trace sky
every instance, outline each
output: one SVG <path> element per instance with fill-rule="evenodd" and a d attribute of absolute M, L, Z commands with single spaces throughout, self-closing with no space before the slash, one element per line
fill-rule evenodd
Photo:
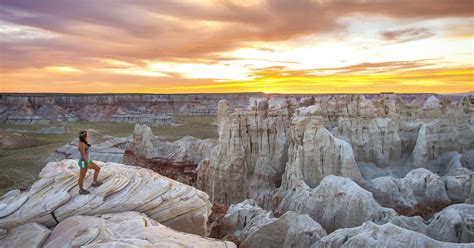
<path fill-rule="evenodd" d="M 161 0 L 0 0 L 0 92 L 123 93 L 215 93 L 238 92 L 293 93 L 374 93 L 383 92 L 416 93 L 420 92 L 449 93 L 474 91 L 474 1 L 470 0 L 386 0 L 271 0 L 263 1 Z"/>

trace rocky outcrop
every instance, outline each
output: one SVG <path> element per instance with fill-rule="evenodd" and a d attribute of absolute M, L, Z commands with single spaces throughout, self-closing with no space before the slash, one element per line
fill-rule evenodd
<path fill-rule="evenodd" d="M 47 238 L 50 233 L 50 230 L 44 226 L 36 223 L 27 223 L 16 227 L 9 230 L 4 229 L 3 234 L 0 234 L 0 248 L 19 247 L 41 247 L 44 242 Z"/>
<path fill-rule="evenodd" d="M 470 149 L 474 149 L 474 127 L 468 123 L 467 116 L 456 118 L 454 116 L 450 119 L 448 114 L 445 118 L 441 118 L 422 125 L 419 130 L 412 156 L 412 163 L 414 167 L 429 167 L 429 162 L 435 159 L 445 152 L 454 151 L 463 152 Z"/>
<path fill-rule="evenodd" d="M 195 235 L 179 232 L 160 224 L 144 215 L 136 212 L 123 212 L 119 213 L 105 214 L 97 216 L 84 216 L 82 215 L 70 217 L 62 221 L 51 231 L 42 225 L 34 223 L 27 223 L 10 230 L 6 233 L 4 238 L 0 238 L 0 247 L 83 247 L 149 247 L 147 246 L 159 247 L 236 247 L 231 242 L 214 240 Z"/>
<path fill-rule="evenodd" d="M 27 125 L 45 125 L 50 123 L 50 121 L 42 117 L 34 115 L 28 115 L 14 114 L 16 115 L 11 115 L 4 118 L 4 122 L 7 124 Z"/>
<path fill-rule="evenodd" d="M 397 124 L 389 118 L 369 118 L 371 119 L 352 117 L 338 118 L 338 125 L 335 129 L 335 135 L 340 138 L 350 143 L 357 161 L 367 162 L 365 163 L 371 162 L 381 167 L 388 167 L 391 161 L 398 161 L 401 159 L 402 155 L 401 139 L 398 133 L 399 128 Z"/>
<path fill-rule="evenodd" d="M 77 215 L 98 215 L 108 213 L 116 213 L 126 211 L 138 211 L 161 223 L 177 230 L 201 235 L 205 235 L 207 218 L 210 213 L 210 204 L 206 194 L 192 187 L 180 183 L 143 168 L 114 163 L 107 163 L 97 162 L 102 169 L 99 178 L 104 184 L 97 188 L 89 187 L 92 180 L 91 172 L 86 176 L 84 186 L 91 191 L 90 195 L 78 195 L 77 179 L 79 170 L 76 160 L 64 160 L 60 162 L 49 162 L 40 173 L 40 179 L 27 191 L 21 193 L 17 191 L 8 193 L 0 200 L 0 206 L 3 206 L 0 219 L 0 228 L 10 229 L 29 222 L 35 222 L 50 227 L 54 226 L 66 218 Z"/>
<path fill-rule="evenodd" d="M 0 122 L 16 124 L 47 124 L 51 122 L 74 122 L 78 121 L 99 122 L 117 122 L 144 123 L 150 125 L 174 125 L 174 120 L 167 115 L 216 115 L 218 101 L 222 99 L 229 99 L 232 108 L 245 107 L 250 97 L 264 95 L 260 93 L 237 93 L 235 94 L 0 94 Z"/>
<path fill-rule="evenodd" d="M 108 135 L 103 135 L 94 130 L 90 129 L 88 131 L 88 141 L 91 145 L 91 157 L 93 160 L 113 162 L 119 163 L 123 163 L 124 158 L 125 148 L 131 141 L 126 138 L 116 137 Z M 56 162 L 65 159 L 79 159 L 81 156 L 78 147 L 79 141 L 78 137 L 72 140 L 72 141 L 56 150 L 54 153 L 49 156 L 48 161 L 52 162 Z"/>
<path fill-rule="evenodd" d="M 349 143 L 352 147 L 356 161 L 371 163 L 381 167 L 386 167 L 391 162 L 400 160 L 402 153 L 402 141 L 398 133 L 399 127 L 398 123 L 389 118 L 391 112 L 379 109 L 375 106 L 373 100 L 366 99 L 363 95 L 352 95 L 344 98 L 328 97 L 330 98 L 315 99 L 315 103 L 304 108 L 296 110 L 296 115 L 300 115 L 316 117 L 320 118 L 322 123 L 326 129 L 330 130 L 336 137 L 344 140 Z M 395 101 L 393 105 L 391 111 L 396 111 Z M 386 106 L 379 106 L 380 109 Z"/>
<path fill-rule="evenodd" d="M 179 232 L 165 226 L 147 217 L 146 215 L 135 212 L 121 212 L 123 213 L 104 214 L 97 217 L 89 216 L 76 216 L 70 217 L 62 221 L 52 230 L 51 234 L 44 244 L 45 248 L 52 247 L 73 247 L 77 246 L 86 247 L 149 247 L 147 246 L 159 247 L 237 247 L 230 242 L 214 240 L 195 235 Z"/>
<path fill-rule="evenodd" d="M 425 169 L 420 168 L 411 171 L 403 178 L 383 177 L 379 177 L 370 181 L 369 183 L 364 185 L 365 188 L 373 193 L 375 198 L 382 206 L 392 208 L 401 214 L 410 216 L 419 215 L 427 219 L 440 210 L 449 205 L 462 202 L 469 198 L 471 191 L 470 175 L 465 174 L 441 177 Z"/>
<path fill-rule="evenodd" d="M 391 209 L 381 207 L 373 197 L 371 193 L 363 189 L 354 182 L 347 178 L 329 175 L 325 177 L 316 188 L 309 188 L 303 181 L 293 187 L 281 193 L 282 199 L 277 209 L 277 213 L 284 213 L 287 211 L 294 211 L 298 213 L 307 214 L 313 219 L 322 225 L 327 232 L 330 233 L 337 229 L 358 226 L 367 221 L 372 221 L 382 223 L 389 220 L 392 216 L 396 215 L 395 211 Z"/>
<path fill-rule="evenodd" d="M 355 247 L 359 248 L 366 247 L 430 247 L 434 248 L 463 247 L 472 247 L 472 244 L 458 244 L 438 241 L 419 233 L 405 229 L 389 223 L 382 225 L 378 225 L 371 222 L 366 222 L 361 226 L 353 228 L 341 229 L 334 232 L 316 242 L 311 248 L 324 247 Z"/>
<path fill-rule="evenodd" d="M 290 106 L 287 99 L 252 99 L 248 112 L 239 110 L 233 113 L 229 112 L 229 102 L 220 100 L 218 110 L 218 127 L 219 137 L 218 144 L 211 153 L 208 165 L 199 169 L 197 186 L 208 193 L 212 201 L 228 204 L 236 203 L 248 198 L 254 199 L 262 205 L 268 205 L 272 197 L 272 191 L 281 185 L 281 177 L 285 169 L 285 164 L 287 160 L 287 143 L 286 132 L 289 126 L 289 116 Z"/>
<path fill-rule="evenodd" d="M 474 243 L 474 205 L 470 204 L 458 204 L 454 205 L 451 205 L 435 215 L 431 221 L 427 226 L 425 234 L 432 238 L 448 242 L 463 243 Z"/>
<path fill-rule="evenodd" d="M 215 141 L 211 139 L 202 140 L 190 136 L 186 136 L 172 143 L 154 136 L 149 126 L 136 124 L 133 134 L 133 141 L 126 147 L 125 154 L 124 163 L 135 165 L 150 169 L 163 175 L 183 183 L 194 185 L 197 175 L 196 169 L 201 161 L 209 158 L 209 153 L 215 145 Z"/>
<path fill-rule="evenodd" d="M 428 236 L 433 239 L 445 242 L 460 243 L 470 243 L 474 245 L 474 233 L 473 229 L 474 225 L 474 205 L 470 204 L 456 204 L 447 207 L 433 216 L 434 217 L 427 221 L 418 216 L 413 217 L 397 216 L 391 219 L 390 223 L 394 224 L 403 228 L 421 233 Z"/>
<path fill-rule="evenodd" d="M 221 235 L 225 239 L 229 239 L 234 241 L 242 247 L 308 247 L 326 234 L 325 230 L 316 222 L 307 215 L 299 214 L 290 211 L 286 213 L 278 218 L 274 217 L 271 211 L 266 211 L 261 209 L 254 200 L 248 200 L 235 205 L 231 205 L 225 216 L 223 217 Z"/>
<path fill-rule="evenodd" d="M 323 120 L 319 117 L 305 116 L 306 109 L 300 109 L 300 113 L 295 115 L 291 121 L 291 126 L 288 132 L 289 142 L 288 157 L 288 161 L 285 172 L 283 176 L 282 188 L 287 189 L 291 188 L 302 180 L 307 185 L 311 187 L 317 186 L 325 176 L 331 175 L 344 176 L 358 182 L 362 182 L 362 177 L 355 161 L 351 146 L 346 142 L 335 137 L 323 126 Z"/>

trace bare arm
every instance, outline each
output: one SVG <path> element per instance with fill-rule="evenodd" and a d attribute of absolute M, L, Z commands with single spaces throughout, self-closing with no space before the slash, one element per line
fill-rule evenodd
<path fill-rule="evenodd" d="M 85 148 L 86 148 L 86 144 L 82 142 L 79 143 L 79 148 L 81 155 L 82 159 L 84 160 L 86 164 L 89 164 L 89 160 L 86 153 Z"/>

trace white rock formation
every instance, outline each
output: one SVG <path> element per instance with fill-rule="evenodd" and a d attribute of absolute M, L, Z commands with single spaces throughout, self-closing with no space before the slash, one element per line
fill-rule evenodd
<path fill-rule="evenodd" d="M 94 215 L 127 211 L 136 211 L 147 214 L 151 218 L 161 223 L 177 230 L 201 235 L 205 235 L 207 218 L 210 213 L 210 204 L 206 194 L 190 186 L 175 181 L 143 168 L 114 163 L 95 162 L 102 168 L 99 178 L 104 184 L 97 188 L 88 187 L 92 181 L 92 172 L 88 173 L 85 179 L 84 186 L 92 193 L 88 195 L 79 195 L 77 184 L 79 169 L 77 165 L 77 160 L 64 160 L 60 162 L 49 162 L 40 173 L 40 180 L 36 181 L 28 191 L 20 194 L 16 191 L 8 194 L 1 198 L 0 206 L 8 206 L 2 210 L 0 221 L 0 228 L 9 229 L 31 221 L 51 227 L 70 216 L 79 215 Z"/>
<path fill-rule="evenodd" d="M 452 205 L 444 209 L 440 212 L 436 214 L 426 228 L 425 234 L 432 238 L 448 242 L 463 243 L 471 243 L 474 247 L 474 205 L 470 204 L 455 204 L 457 205 Z"/>
<path fill-rule="evenodd" d="M 136 165 L 147 168 L 178 181 L 190 185 L 194 185 L 197 175 L 196 169 L 202 160 L 208 160 L 210 152 L 216 145 L 215 140 L 211 139 L 202 140 L 190 136 L 186 136 L 174 142 L 167 141 L 154 136 L 150 127 L 144 125 L 136 124 L 133 134 L 133 141 L 126 147 L 124 158 L 124 163 Z"/>
<path fill-rule="evenodd" d="M 3 235 L 0 235 L 0 248 L 21 247 L 41 247 L 44 242 L 47 238 L 50 233 L 50 230 L 44 226 L 36 223 L 27 223 L 16 227 L 9 230 L 5 230 Z"/>
<path fill-rule="evenodd" d="M 354 182 L 347 178 L 329 175 L 325 177 L 316 188 L 309 188 L 302 180 L 299 184 L 288 190 L 282 193 L 283 197 L 280 204 L 277 209 L 277 212 L 282 213 L 289 211 L 294 211 L 298 213 L 308 214 L 312 218 L 323 226 L 326 231 L 330 233 L 337 229 L 342 228 L 359 226 L 366 221 L 372 221 L 381 223 L 388 221 L 390 217 L 396 215 L 395 210 L 382 207 L 376 202 L 371 193 L 363 189 Z"/>
<path fill-rule="evenodd" d="M 142 157 L 150 159 L 160 158 L 164 160 L 172 160 L 178 163 L 183 163 L 188 162 L 197 164 L 203 159 L 208 157 L 210 151 L 215 146 L 215 142 L 211 139 L 202 140 L 190 136 L 186 136 L 174 142 L 174 143 L 163 140 L 154 136 L 149 126 L 137 124 L 135 127 L 133 134 L 133 142 L 127 147 L 127 151 L 137 155 L 137 157 Z"/>
<path fill-rule="evenodd" d="M 442 112 L 441 108 L 442 108 L 440 101 L 434 95 L 432 96 L 431 96 L 426 100 L 422 109 L 423 113 L 423 117 L 424 116 L 436 117 L 441 116 Z"/>
<path fill-rule="evenodd" d="M 289 125 L 289 108 L 286 100 L 279 100 L 269 101 L 265 99 L 253 99 L 250 106 L 250 110 L 245 112 L 237 111 L 231 114 L 228 109 L 228 101 L 219 101 L 218 112 L 218 128 L 219 136 L 218 145 L 213 149 L 208 166 L 203 166 L 198 173 L 197 187 L 209 193 L 211 200 L 227 204 L 236 203 L 248 198 L 257 200 L 260 205 L 266 205 L 272 197 L 272 192 L 275 188 L 279 187 L 287 158 L 287 146 L 286 131 Z"/>
<path fill-rule="evenodd" d="M 220 241 L 199 236 L 176 231 L 157 222 L 143 214 L 129 211 L 109 214 L 104 214 L 97 216 L 87 216 L 81 215 L 70 217 L 62 221 L 51 231 L 44 226 L 36 223 L 27 223 L 14 228 L 7 232 L 4 237 L 0 237 L 0 247 L 43 247 L 47 248 L 66 247 L 224 247 L 222 248 L 237 247 L 229 241 Z"/>
<path fill-rule="evenodd" d="M 304 116 L 305 109 L 299 109 L 302 111 L 291 119 L 291 126 L 288 132 L 289 142 L 288 157 L 288 161 L 285 172 L 283 176 L 282 187 L 288 189 L 302 180 L 309 186 L 313 187 L 317 186 L 324 177 L 330 175 L 336 175 L 350 178 L 357 182 L 362 182 L 363 180 L 353 154 L 351 146 L 346 142 L 335 137 L 324 127 L 320 117 L 316 117 Z"/>
<path fill-rule="evenodd" d="M 278 218 L 273 217 L 272 211 L 266 211 L 261 209 L 254 200 L 248 200 L 231 206 L 222 220 L 223 226 L 221 233 L 226 234 L 225 239 L 231 239 L 236 241 L 242 247 L 308 247 L 326 234 L 325 230 L 316 222 L 307 215 L 294 213 L 290 211 L 286 213 Z"/>
<path fill-rule="evenodd" d="M 64 220 L 55 227 L 44 244 L 44 248 L 63 247 L 163 247 L 220 247 L 224 248 L 237 247 L 229 241 L 221 241 L 205 238 L 195 235 L 179 232 L 165 226 L 147 217 L 146 215 L 135 212 L 122 212 L 111 214 L 103 214 L 97 217 L 93 216 L 76 216 L 70 217 Z"/>
<path fill-rule="evenodd" d="M 355 117 L 340 117 L 338 120 L 338 125 L 335 129 L 335 135 L 351 144 L 356 160 L 366 162 L 372 162 L 380 167 L 387 167 L 391 161 L 400 161 L 402 154 L 401 139 L 398 133 L 399 127 L 396 123 L 389 118 L 369 118 L 371 119 Z"/>
<path fill-rule="evenodd" d="M 463 202 L 470 197 L 471 187 L 470 176 L 466 175 L 446 176 L 442 177 L 422 168 L 410 171 L 404 178 L 383 177 L 379 177 L 370 181 L 369 183 L 364 185 L 365 188 L 373 193 L 375 198 L 382 206 L 387 207 L 394 208 L 398 213 L 408 215 L 420 215 L 426 217 L 430 217 L 434 212 L 438 212 L 440 209 L 457 202 Z"/>
<path fill-rule="evenodd" d="M 324 237 L 315 243 L 311 248 L 326 247 L 339 247 L 343 248 L 348 247 L 354 248 L 377 247 L 419 247 L 442 248 L 450 248 L 473 247 L 473 244 L 460 244 L 438 241 L 419 233 L 405 229 L 390 223 L 382 225 L 378 225 L 371 222 L 365 222 L 362 226 L 351 228 L 339 229 L 329 235 Z"/>
<path fill-rule="evenodd" d="M 435 159 L 445 152 L 454 151 L 463 152 L 470 149 L 474 149 L 474 127 L 468 123 L 467 116 L 456 118 L 447 116 L 447 117 L 434 120 L 421 126 L 419 130 L 412 156 L 412 163 L 414 167 L 427 167 L 429 166 L 428 162 Z"/>

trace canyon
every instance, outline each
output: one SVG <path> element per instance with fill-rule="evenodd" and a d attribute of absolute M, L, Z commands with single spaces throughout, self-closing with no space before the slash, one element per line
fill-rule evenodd
<path fill-rule="evenodd" d="M 156 115 L 181 114 L 216 114 L 218 139 L 202 139 L 186 136 L 171 142 L 151 132 L 152 123 L 130 120 L 137 123 L 130 137 L 114 137 L 94 133 L 92 155 L 103 169 L 103 186 L 92 190 L 92 195 L 80 196 L 77 191 L 77 166 L 74 161 L 77 139 L 54 152 L 40 174 L 40 179 L 25 191 L 13 190 L 0 197 L 0 242 L 11 245 L 33 242 L 38 246 L 108 245 L 131 244 L 138 246 L 151 245 L 229 247 L 382 247 L 386 246 L 435 247 L 474 247 L 474 105 L 472 96 L 449 97 L 431 94 L 410 95 L 388 94 L 364 95 L 301 95 L 238 94 L 226 99 L 226 95 L 217 95 L 207 99 L 200 95 L 181 109 L 175 104 L 165 104 L 168 108 L 148 105 L 142 112 Z M 94 111 L 103 117 L 91 120 L 110 121 L 108 109 L 116 108 L 125 97 L 101 96 L 93 100 L 99 105 Z M 25 100 L 3 97 L 2 121 L 25 106 Z M 59 98 L 55 100 L 68 113 L 74 121 L 86 118 L 75 113 L 71 98 Z M 136 111 L 143 102 L 132 97 L 130 102 L 119 108 Z M 42 118 L 52 122 L 57 121 L 48 114 Z M 28 232 L 37 234 L 35 239 L 28 238 Z M 91 183 L 91 175 L 87 175 L 86 185 Z M 34 101 L 27 98 L 28 107 Z M 147 239 L 150 234 L 159 238 Z"/>

